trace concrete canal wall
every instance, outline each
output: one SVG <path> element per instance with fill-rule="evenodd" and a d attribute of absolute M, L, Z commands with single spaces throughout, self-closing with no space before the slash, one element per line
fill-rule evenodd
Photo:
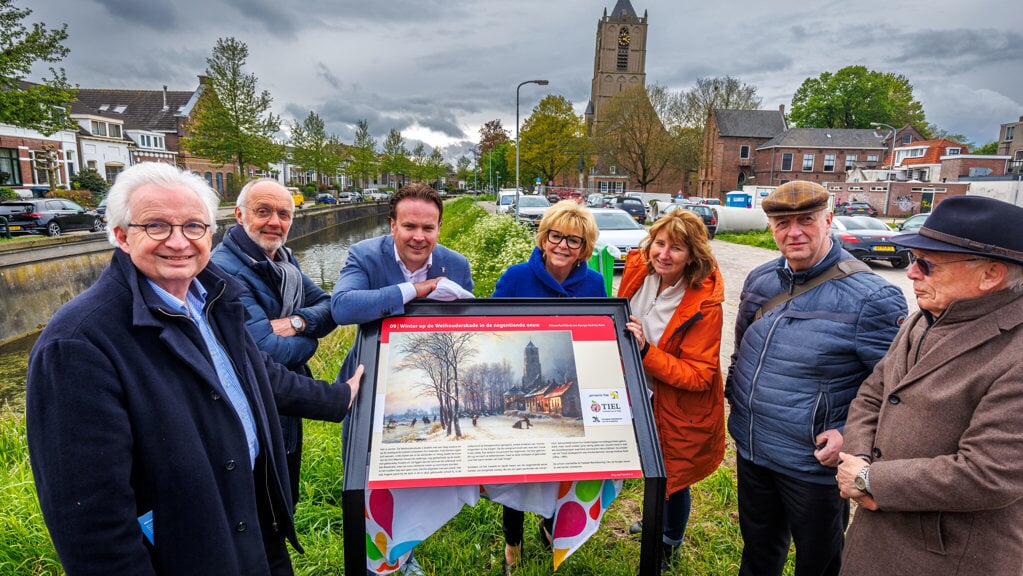
<path fill-rule="evenodd" d="M 106 239 L 106 232 L 83 235 L 73 235 L 7 243 L 0 246 L 0 345 L 27 335 L 42 328 L 59 307 L 93 284 L 110 261 L 113 248 Z M 331 227 L 364 218 L 387 214 L 387 203 L 365 203 L 347 206 L 326 206 L 297 210 L 288 239 L 297 239 Z M 236 222 L 233 217 L 218 219 L 218 230 L 214 237 L 214 244 L 218 243 L 224 231 Z"/>

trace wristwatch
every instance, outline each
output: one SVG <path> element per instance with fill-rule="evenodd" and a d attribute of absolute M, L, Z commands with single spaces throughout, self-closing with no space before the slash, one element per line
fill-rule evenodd
<path fill-rule="evenodd" d="M 302 332 L 305 327 L 305 323 L 303 319 L 298 315 L 291 315 L 290 320 L 291 326 L 298 332 Z"/>
<path fill-rule="evenodd" d="M 854 480 L 854 484 L 857 489 L 867 494 L 871 494 L 869 478 L 869 465 L 865 465 L 860 470 Z"/>

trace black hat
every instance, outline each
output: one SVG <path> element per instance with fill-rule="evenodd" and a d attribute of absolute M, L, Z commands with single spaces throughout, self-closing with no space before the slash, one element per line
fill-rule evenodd
<path fill-rule="evenodd" d="M 824 187 L 813 182 L 796 180 L 787 182 L 779 186 L 761 201 L 761 207 L 768 216 L 782 216 L 795 215 L 819 211 L 827 207 L 830 195 Z"/>
<path fill-rule="evenodd" d="M 982 196 L 954 196 L 946 199 L 939 203 L 918 233 L 904 234 L 892 237 L 890 241 L 899 246 L 927 250 L 971 254 L 1015 263 L 1023 265 L 1023 208 L 1009 203 Z"/>

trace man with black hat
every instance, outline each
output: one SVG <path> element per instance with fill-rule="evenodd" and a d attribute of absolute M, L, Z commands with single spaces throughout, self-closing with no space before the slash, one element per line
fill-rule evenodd
<path fill-rule="evenodd" d="M 1023 233 L 1023 208 L 989 198 L 969 196 L 949 198 L 940 203 L 917 234 L 899 235 L 892 242 L 912 249 L 913 264 L 908 270 L 920 308 L 902 327 L 888 354 L 861 387 L 850 408 L 837 480 L 843 496 L 860 503 L 848 535 L 842 574 L 982 574 L 986 576 L 1017 576 L 1023 573 L 1023 365 Z"/>
<path fill-rule="evenodd" d="M 736 338 L 725 390 L 730 405 L 729 430 L 736 443 L 737 455 L 739 522 L 744 544 L 739 574 L 743 576 L 774 576 L 782 574 L 791 540 L 796 546 L 795 576 L 837 575 L 850 507 L 837 491 L 834 466 L 838 466 L 847 409 L 858 388 L 888 348 L 907 312 L 903 292 L 877 275 L 830 239 L 829 193 L 820 185 L 805 181 L 791 181 L 780 186 L 761 202 L 782 257 L 753 269 L 744 283 L 736 323 Z"/>

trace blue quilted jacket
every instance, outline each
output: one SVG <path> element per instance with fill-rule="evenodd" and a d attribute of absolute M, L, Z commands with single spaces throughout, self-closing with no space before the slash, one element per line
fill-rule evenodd
<path fill-rule="evenodd" d="M 862 272 L 826 282 L 767 312 L 756 322 L 753 315 L 772 297 L 821 273 L 840 260 L 852 256 L 835 243 L 825 258 L 811 269 L 797 273 L 787 269 L 783 257 L 755 268 L 744 282 L 736 323 L 735 346 L 724 392 L 730 405 L 728 428 L 740 456 L 756 464 L 805 481 L 821 484 L 835 484 L 835 469 L 822 466 L 813 455 L 816 435 L 828 429 L 843 431 L 849 405 L 864 380 L 887 351 L 908 311 L 902 291 L 874 273 Z"/>

